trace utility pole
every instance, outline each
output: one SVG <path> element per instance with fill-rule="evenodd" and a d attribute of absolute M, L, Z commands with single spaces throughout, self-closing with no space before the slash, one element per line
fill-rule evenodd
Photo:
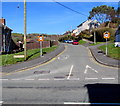
<path fill-rule="evenodd" d="M 94 30 L 94 44 L 96 44 L 96 32 Z"/>
<path fill-rule="evenodd" d="M 24 57 L 25 61 L 27 58 L 27 54 L 26 41 L 26 0 L 24 0 Z"/>

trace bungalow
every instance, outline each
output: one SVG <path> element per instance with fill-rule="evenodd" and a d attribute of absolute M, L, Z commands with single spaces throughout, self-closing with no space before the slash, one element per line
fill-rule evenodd
<path fill-rule="evenodd" d="M 94 21 L 90 19 L 88 19 L 88 20 L 84 22 L 77 26 L 77 30 L 76 28 L 73 32 L 75 35 L 76 36 L 82 31 L 87 30 L 85 29 L 91 30 L 91 29 L 99 26 L 100 24 L 98 21 L 94 20 Z"/>
<path fill-rule="evenodd" d="M 12 29 L 11 29 L 8 27 L 6 25 L 5 19 L 1 18 L 3 19 L 0 19 L 0 52 L 9 52 L 17 48 L 19 47 L 13 42 L 11 35 Z"/>

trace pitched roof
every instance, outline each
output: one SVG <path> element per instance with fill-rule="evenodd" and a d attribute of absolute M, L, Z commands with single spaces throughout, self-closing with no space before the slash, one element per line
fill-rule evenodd
<path fill-rule="evenodd" d="M 14 31 L 8 27 L 7 26 L 2 24 L 3 23 L 0 23 L 0 27 L 2 27 L 6 29 L 8 29 L 12 31 Z"/>

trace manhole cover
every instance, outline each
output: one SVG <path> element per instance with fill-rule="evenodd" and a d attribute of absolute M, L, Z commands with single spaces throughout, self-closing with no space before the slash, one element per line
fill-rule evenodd
<path fill-rule="evenodd" d="M 66 78 L 62 76 L 58 76 L 53 78 L 59 79 Z"/>
<path fill-rule="evenodd" d="M 98 53 L 103 53 L 103 51 L 99 50 L 98 49 Z"/>
<path fill-rule="evenodd" d="M 35 71 L 34 74 L 45 74 L 50 73 L 50 70 L 42 70 L 38 71 Z"/>
<path fill-rule="evenodd" d="M 66 76 L 70 76 L 69 75 L 68 73 Z M 71 76 L 73 76 L 73 74 L 70 75 Z"/>

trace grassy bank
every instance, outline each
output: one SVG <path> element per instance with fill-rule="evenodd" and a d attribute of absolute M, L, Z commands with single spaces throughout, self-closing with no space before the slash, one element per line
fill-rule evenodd
<path fill-rule="evenodd" d="M 79 40 L 79 44 L 85 44 L 86 42 L 87 41 Z"/>
<path fill-rule="evenodd" d="M 0 65 L 6 66 L 4 65 L 14 64 L 19 62 L 23 62 L 24 60 L 24 58 L 13 58 L 14 55 L 23 55 L 24 53 L 25 52 L 21 52 L 13 54 L 1 55 L 0 59 L 1 57 L 2 63 Z M 27 60 L 35 59 L 36 58 L 40 56 L 40 49 L 30 49 L 32 50 L 28 50 L 27 53 Z M 54 46 L 50 48 L 43 48 L 43 55 L 52 51 L 56 49 L 57 47 L 58 49 L 58 46 Z"/>
<path fill-rule="evenodd" d="M 108 56 L 115 59 L 119 59 L 120 61 L 120 54 L 119 56 L 120 50 L 120 48 L 118 47 L 114 47 L 114 44 L 108 44 Z M 106 46 L 107 45 L 102 45 L 104 46 L 100 46 L 99 49 L 103 51 L 105 54 Z"/>
<path fill-rule="evenodd" d="M 89 46 L 92 46 L 104 43 L 106 42 L 96 42 L 96 44 L 92 43 L 93 44 L 89 44 Z"/>

